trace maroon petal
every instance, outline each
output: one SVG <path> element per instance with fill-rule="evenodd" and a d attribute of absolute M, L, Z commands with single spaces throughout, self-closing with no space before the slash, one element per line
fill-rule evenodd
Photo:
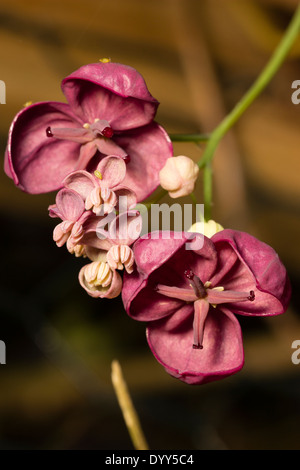
<path fill-rule="evenodd" d="M 8 176 L 12 177 L 16 185 L 27 192 L 36 194 L 53 191 L 61 187 L 62 180 L 74 167 L 79 154 L 80 143 L 55 139 L 46 136 L 46 130 L 49 126 L 57 127 L 78 128 L 81 124 L 72 112 L 67 104 L 54 102 L 41 102 L 25 108 L 18 113 L 11 124 L 5 156 L 5 170 Z"/>
<path fill-rule="evenodd" d="M 203 349 L 193 349 L 193 316 L 190 312 L 190 306 L 186 305 L 173 315 L 150 324 L 147 329 L 147 339 L 150 347 L 155 357 L 164 367 L 169 374 L 189 384 L 201 384 L 220 379 L 237 372 L 244 366 L 244 355 L 241 329 L 236 317 L 227 310 L 211 309 L 207 317 L 205 324 L 203 343 Z"/>
<path fill-rule="evenodd" d="M 126 176 L 123 182 L 124 185 L 132 189 L 137 195 L 138 202 L 148 197 L 159 185 L 159 173 L 168 158 L 173 156 L 173 149 L 171 141 L 167 133 L 156 122 L 137 130 L 125 133 L 115 137 L 116 143 L 125 150 L 126 153 L 130 156 L 130 160 L 127 166 Z"/>
<path fill-rule="evenodd" d="M 71 74 L 62 81 L 62 89 L 70 105 L 76 114 L 82 119 L 91 123 L 96 119 L 107 120 L 115 132 L 130 129 L 142 126 L 151 122 L 154 117 L 159 103 L 152 96 L 149 92 L 143 78 L 136 70 L 131 67 L 114 63 L 96 63 L 83 66 Z"/>
<path fill-rule="evenodd" d="M 180 300 L 167 297 L 158 293 L 156 289 L 158 284 L 179 287 L 188 287 L 189 283 L 185 275 L 187 268 L 197 272 L 198 266 L 202 268 L 203 283 L 205 282 L 215 270 L 217 258 L 215 249 L 210 239 L 204 237 L 203 250 L 198 250 L 197 254 L 191 250 L 185 250 L 189 234 L 170 232 L 167 238 L 163 238 L 165 232 L 154 232 L 147 237 L 138 239 L 133 246 L 137 273 L 129 275 L 124 273 L 122 296 L 125 309 L 130 316 L 141 321 L 152 321 L 174 313 L 184 302 Z"/>
<path fill-rule="evenodd" d="M 222 274 L 219 278 L 218 282 L 214 279 L 214 285 L 218 284 L 227 289 L 242 291 L 253 290 L 255 294 L 255 300 L 252 302 L 237 303 L 228 308 L 236 313 L 248 315 L 274 315 L 283 313 L 287 308 L 291 294 L 290 284 L 285 267 L 280 260 L 278 254 L 270 246 L 250 235 L 246 233 L 232 230 L 224 230 L 211 237 L 214 243 L 218 252 L 219 260 L 219 269 Z"/>

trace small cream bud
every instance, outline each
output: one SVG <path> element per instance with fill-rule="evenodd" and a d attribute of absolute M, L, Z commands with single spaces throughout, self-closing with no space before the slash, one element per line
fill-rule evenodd
<path fill-rule="evenodd" d="M 225 229 L 222 226 L 213 220 L 209 220 L 208 222 L 197 222 L 191 226 L 188 232 L 192 232 L 201 233 L 205 235 L 206 237 L 210 238 L 218 232 Z"/>
<path fill-rule="evenodd" d="M 170 197 L 176 198 L 188 195 L 192 193 L 199 173 L 199 168 L 195 162 L 191 158 L 184 156 L 175 156 L 177 157 L 172 157 L 167 160 L 165 165 L 159 173 L 160 185 L 169 192 Z"/>

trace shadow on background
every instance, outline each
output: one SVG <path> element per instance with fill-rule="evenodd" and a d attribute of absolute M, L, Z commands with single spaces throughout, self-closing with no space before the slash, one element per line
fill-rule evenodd
<path fill-rule="evenodd" d="M 8 364 L 0 366 L 0 449 L 132 449 L 131 443 L 110 382 L 111 361 L 116 358 L 120 362 L 151 449 L 299 449 L 300 389 L 300 367 L 291 362 L 292 342 L 300 337 L 299 296 L 300 231 L 299 212 L 300 208 L 299 187 L 300 108 L 291 103 L 291 83 L 300 77 L 300 39 L 289 58 L 263 94 L 251 107 L 221 144 L 214 162 L 214 218 L 224 226 L 248 231 L 274 247 L 286 265 L 292 281 L 294 294 L 288 313 L 280 317 L 258 319 L 242 318 L 246 360 L 244 369 L 238 375 L 201 387 L 190 387 L 168 376 L 152 356 L 145 339 L 145 325 L 132 321 L 124 312 L 121 299 L 97 300 L 88 297 L 78 284 L 77 275 L 83 261 L 71 257 L 65 248 L 58 249 L 52 240 L 53 220 L 48 217 L 47 207 L 54 202 L 55 194 L 30 196 L 17 189 L 4 173 L 0 174 L 2 267 L 0 340 L 6 343 Z M 65 100 L 59 88 L 61 79 L 82 65 L 98 61 L 102 56 L 133 66 L 144 76 L 150 91 L 161 103 L 156 119 L 171 133 L 210 132 L 252 84 L 277 44 L 298 2 L 290 0 L 239 1 L 231 0 L 222 3 L 215 1 L 178 0 L 142 2 L 135 0 L 103 2 L 94 0 L 26 1 L 16 0 L 0 7 L 0 79 L 6 83 L 6 104 L 0 107 L 0 143 L 3 156 L 10 122 L 26 101 Z M 175 155 L 187 154 L 198 160 L 203 150 L 192 144 L 174 144 Z M 198 201 L 202 202 L 201 179 L 196 189 Z"/>

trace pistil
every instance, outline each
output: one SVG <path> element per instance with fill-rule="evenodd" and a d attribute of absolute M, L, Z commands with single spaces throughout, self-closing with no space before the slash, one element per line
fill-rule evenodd
<path fill-rule="evenodd" d="M 207 293 L 204 285 L 198 276 L 195 275 L 192 270 L 186 270 L 184 273 L 187 278 L 189 279 L 191 287 L 192 287 L 194 291 L 196 296 L 200 299 L 206 297 Z"/>
<path fill-rule="evenodd" d="M 113 136 L 114 132 L 109 123 L 105 120 L 95 119 L 92 124 L 88 123 L 84 123 L 82 127 L 77 127 L 67 128 L 52 127 L 48 126 L 46 129 L 46 136 L 50 138 L 55 138 L 59 139 L 68 140 L 81 143 L 86 143 L 91 141 L 99 137 L 103 137 L 109 139 Z"/>
<path fill-rule="evenodd" d="M 197 275 L 192 270 L 188 269 L 184 272 L 184 276 L 188 279 L 191 289 L 186 287 L 181 288 L 173 286 L 169 286 L 158 284 L 155 289 L 159 294 L 172 298 L 182 300 L 188 303 L 194 302 L 193 339 L 193 349 L 202 349 L 203 345 L 204 329 L 205 323 L 210 306 L 215 307 L 218 305 L 225 303 L 232 303 L 248 301 L 254 302 L 255 298 L 255 294 L 253 290 L 243 292 L 225 289 L 221 286 L 212 287 L 211 282 L 207 281 L 205 285 Z"/>

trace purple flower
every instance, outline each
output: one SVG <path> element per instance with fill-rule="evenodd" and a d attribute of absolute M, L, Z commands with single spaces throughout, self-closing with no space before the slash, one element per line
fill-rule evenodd
<path fill-rule="evenodd" d="M 186 250 L 187 234 L 182 234 L 182 239 L 177 239 L 173 236 L 167 240 L 160 235 L 157 239 L 141 238 L 133 246 L 136 268 L 131 275 L 124 274 L 122 295 L 125 308 L 128 314 L 135 319 L 148 322 L 147 339 L 154 356 L 165 368 L 169 374 L 189 384 L 198 384 L 220 379 L 238 371 L 243 367 L 244 355 L 241 328 L 235 315 L 262 316 L 282 314 L 287 308 L 290 297 L 290 285 L 286 270 L 275 251 L 269 246 L 246 233 L 230 230 L 223 230 L 214 235 L 211 239 L 204 237 L 203 247 L 198 250 Z"/>
<path fill-rule="evenodd" d="M 113 298 L 117 296 L 121 293 L 122 285 L 122 279 L 118 271 L 124 270 L 129 274 L 133 272 L 134 260 L 134 255 L 130 245 L 138 238 L 141 228 L 141 219 L 140 214 L 136 211 L 130 211 L 111 217 L 109 224 L 108 222 L 109 216 L 105 217 L 94 216 L 89 219 L 86 225 L 81 241 L 84 247 L 84 253 L 92 262 L 82 267 L 79 273 L 79 282 L 89 295 L 96 298 Z M 107 223 L 108 225 L 108 230 L 104 230 Z"/>
<path fill-rule="evenodd" d="M 123 211 L 136 206 L 136 194 L 131 190 L 121 185 L 125 178 L 126 174 L 126 165 L 123 159 L 118 156 L 107 156 L 102 159 L 98 165 L 93 175 L 85 170 L 81 170 L 70 173 L 63 181 L 63 185 L 68 188 L 76 191 L 82 197 L 85 202 L 85 206 L 86 210 L 91 210 L 96 214 L 102 215 L 110 213 L 114 209 Z M 124 200 L 121 197 L 125 200 L 126 204 L 118 204 Z"/>
<path fill-rule="evenodd" d="M 5 171 L 23 191 L 35 194 L 53 191 L 61 188 L 63 179 L 72 171 L 84 169 L 94 171 L 102 157 L 108 155 L 119 155 L 128 164 L 124 185 L 131 188 L 137 195 L 138 201 L 143 200 L 159 186 L 159 172 L 167 160 L 173 153 L 171 141 L 163 128 L 153 121 L 159 102 L 150 95 L 143 78 L 136 70 L 128 66 L 114 63 L 97 63 L 81 67 L 62 81 L 62 90 L 68 103 L 52 102 L 40 102 L 27 107 L 18 113 L 11 124 L 5 156 Z"/>
<path fill-rule="evenodd" d="M 109 298 L 109 299 L 117 297 L 121 293 L 122 287 L 122 279 L 117 270 L 112 268 L 107 261 L 105 252 L 100 250 L 95 250 L 89 249 L 89 257 L 92 262 L 82 267 L 79 273 L 79 280 L 80 284 L 86 291 L 89 295 L 95 298 Z"/>
<path fill-rule="evenodd" d="M 78 193 L 71 189 L 63 188 L 56 194 L 56 204 L 51 205 L 49 208 L 49 213 L 50 217 L 63 219 L 62 222 L 55 227 L 53 233 L 53 238 L 59 248 L 66 243 L 68 250 L 73 253 L 80 255 L 82 251 L 80 243 L 84 234 L 84 226 L 94 213 L 85 210 L 84 201 Z"/>

